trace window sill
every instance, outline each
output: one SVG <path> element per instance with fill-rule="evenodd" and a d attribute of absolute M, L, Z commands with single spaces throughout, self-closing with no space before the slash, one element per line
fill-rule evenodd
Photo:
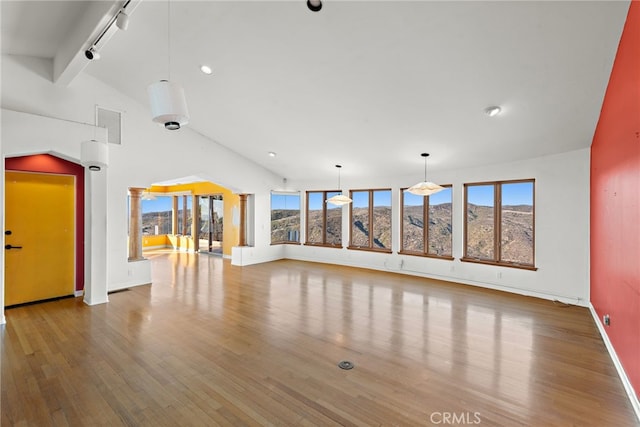
<path fill-rule="evenodd" d="M 342 245 L 341 244 L 337 245 L 327 244 L 315 243 L 311 243 L 307 242 L 303 245 L 308 246 L 318 247 L 335 248 L 342 249 Z"/>
<path fill-rule="evenodd" d="M 387 253 L 391 254 L 393 252 L 389 249 L 378 249 L 365 247 L 349 246 L 346 248 L 352 250 L 357 250 L 382 253 Z"/>
<path fill-rule="evenodd" d="M 475 263 L 489 265 L 504 267 L 514 268 L 527 270 L 532 271 L 537 271 L 537 267 L 530 265 L 520 264 L 514 263 L 500 262 L 470 258 L 464 257 L 459 260 L 465 262 Z"/>
<path fill-rule="evenodd" d="M 290 241 L 285 241 L 281 242 L 272 242 L 271 245 L 288 245 L 286 244 L 293 245 L 298 245 L 302 244 L 300 242 Z"/>
<path fill-rule="evenodd" d="M 447 255 L 438 255 L 425 253 L 417 252 L 403 251 L 399 251 L 398 254 L 401 255 L 415 256 L 429 258 L 439 259 L 452 261 L 455 259 L 453 256 Z"/>

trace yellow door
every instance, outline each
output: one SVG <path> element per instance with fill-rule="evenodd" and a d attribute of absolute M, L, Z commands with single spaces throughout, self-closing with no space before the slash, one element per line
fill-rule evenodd
<path fill-rule="evenodd" d="M 6 306 L 70 295 L 74 293 L 75 285 L 75 180 L 74 176 L 6 171 L 5 176 L 5 300 Z"/>

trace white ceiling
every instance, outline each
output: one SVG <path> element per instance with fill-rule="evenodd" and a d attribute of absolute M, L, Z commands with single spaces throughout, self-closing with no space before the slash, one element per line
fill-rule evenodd
<path fill-rule="evenodd" d="M 382 176 L 422 172 L 421 152 L 430 152 L 429 170 L 453 169 L 516 160 L 588 147 L 592 139 L 628 7 L 629 1 L 510 1 L 325 1 L 320 13 L 308 11 L 305 1 L 195 1 L 171 0 L 171 79 L 184 85 L 191 117 L 189 127 L 289 179 L 335 178 L 335 163 L 343 164 L 342 176 Z M 84 70 L 147 106 L 147 85 L 168 77 L 167 2 L 144 0 L 134 8 L 127 31 L 117 31 L 101 49 L 102 59 L 89 63 Z M 2 1 L 2 52 L 51 58 L 70 40 L 66 32 L 92 2 L 70 1 Z M 489 105 L 501 105 L 503 113 L 491 119 L 482 112 Z M 210 77 L 199 72 L 200 64 L 209 64 L 215 70 Z M 267 155 L 269 150 L 278 153 L 274 159 Z"/>

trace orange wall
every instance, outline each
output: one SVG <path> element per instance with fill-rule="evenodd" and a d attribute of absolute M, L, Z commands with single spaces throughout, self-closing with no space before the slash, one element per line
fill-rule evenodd
<path fill-rule="evenodd" d="M 159 247 L 171 245 L 167 235 L 142 235 L 142 242 L 143 248 L 152 247 Z"/>
<path fill-rule="evenodd" d="M 610 315 L 610 326 L 604 327 L 612 344 L 637 395 L 640 391 L 640 1 L 632 1 L 619 46 L 591 149 L 591 272 L 591 302 L 600 318 L 606 314 Z"/>

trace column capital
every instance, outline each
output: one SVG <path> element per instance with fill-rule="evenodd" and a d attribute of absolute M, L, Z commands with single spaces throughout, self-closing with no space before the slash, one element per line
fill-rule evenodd
<path fill-rule="evenodd" d="M 131 196 L 133 197 L 137 196 L 141 196 L 144 191 L 146 191 L 146 188 L 136 187 L 129 187 L 128 190 Z"/>

